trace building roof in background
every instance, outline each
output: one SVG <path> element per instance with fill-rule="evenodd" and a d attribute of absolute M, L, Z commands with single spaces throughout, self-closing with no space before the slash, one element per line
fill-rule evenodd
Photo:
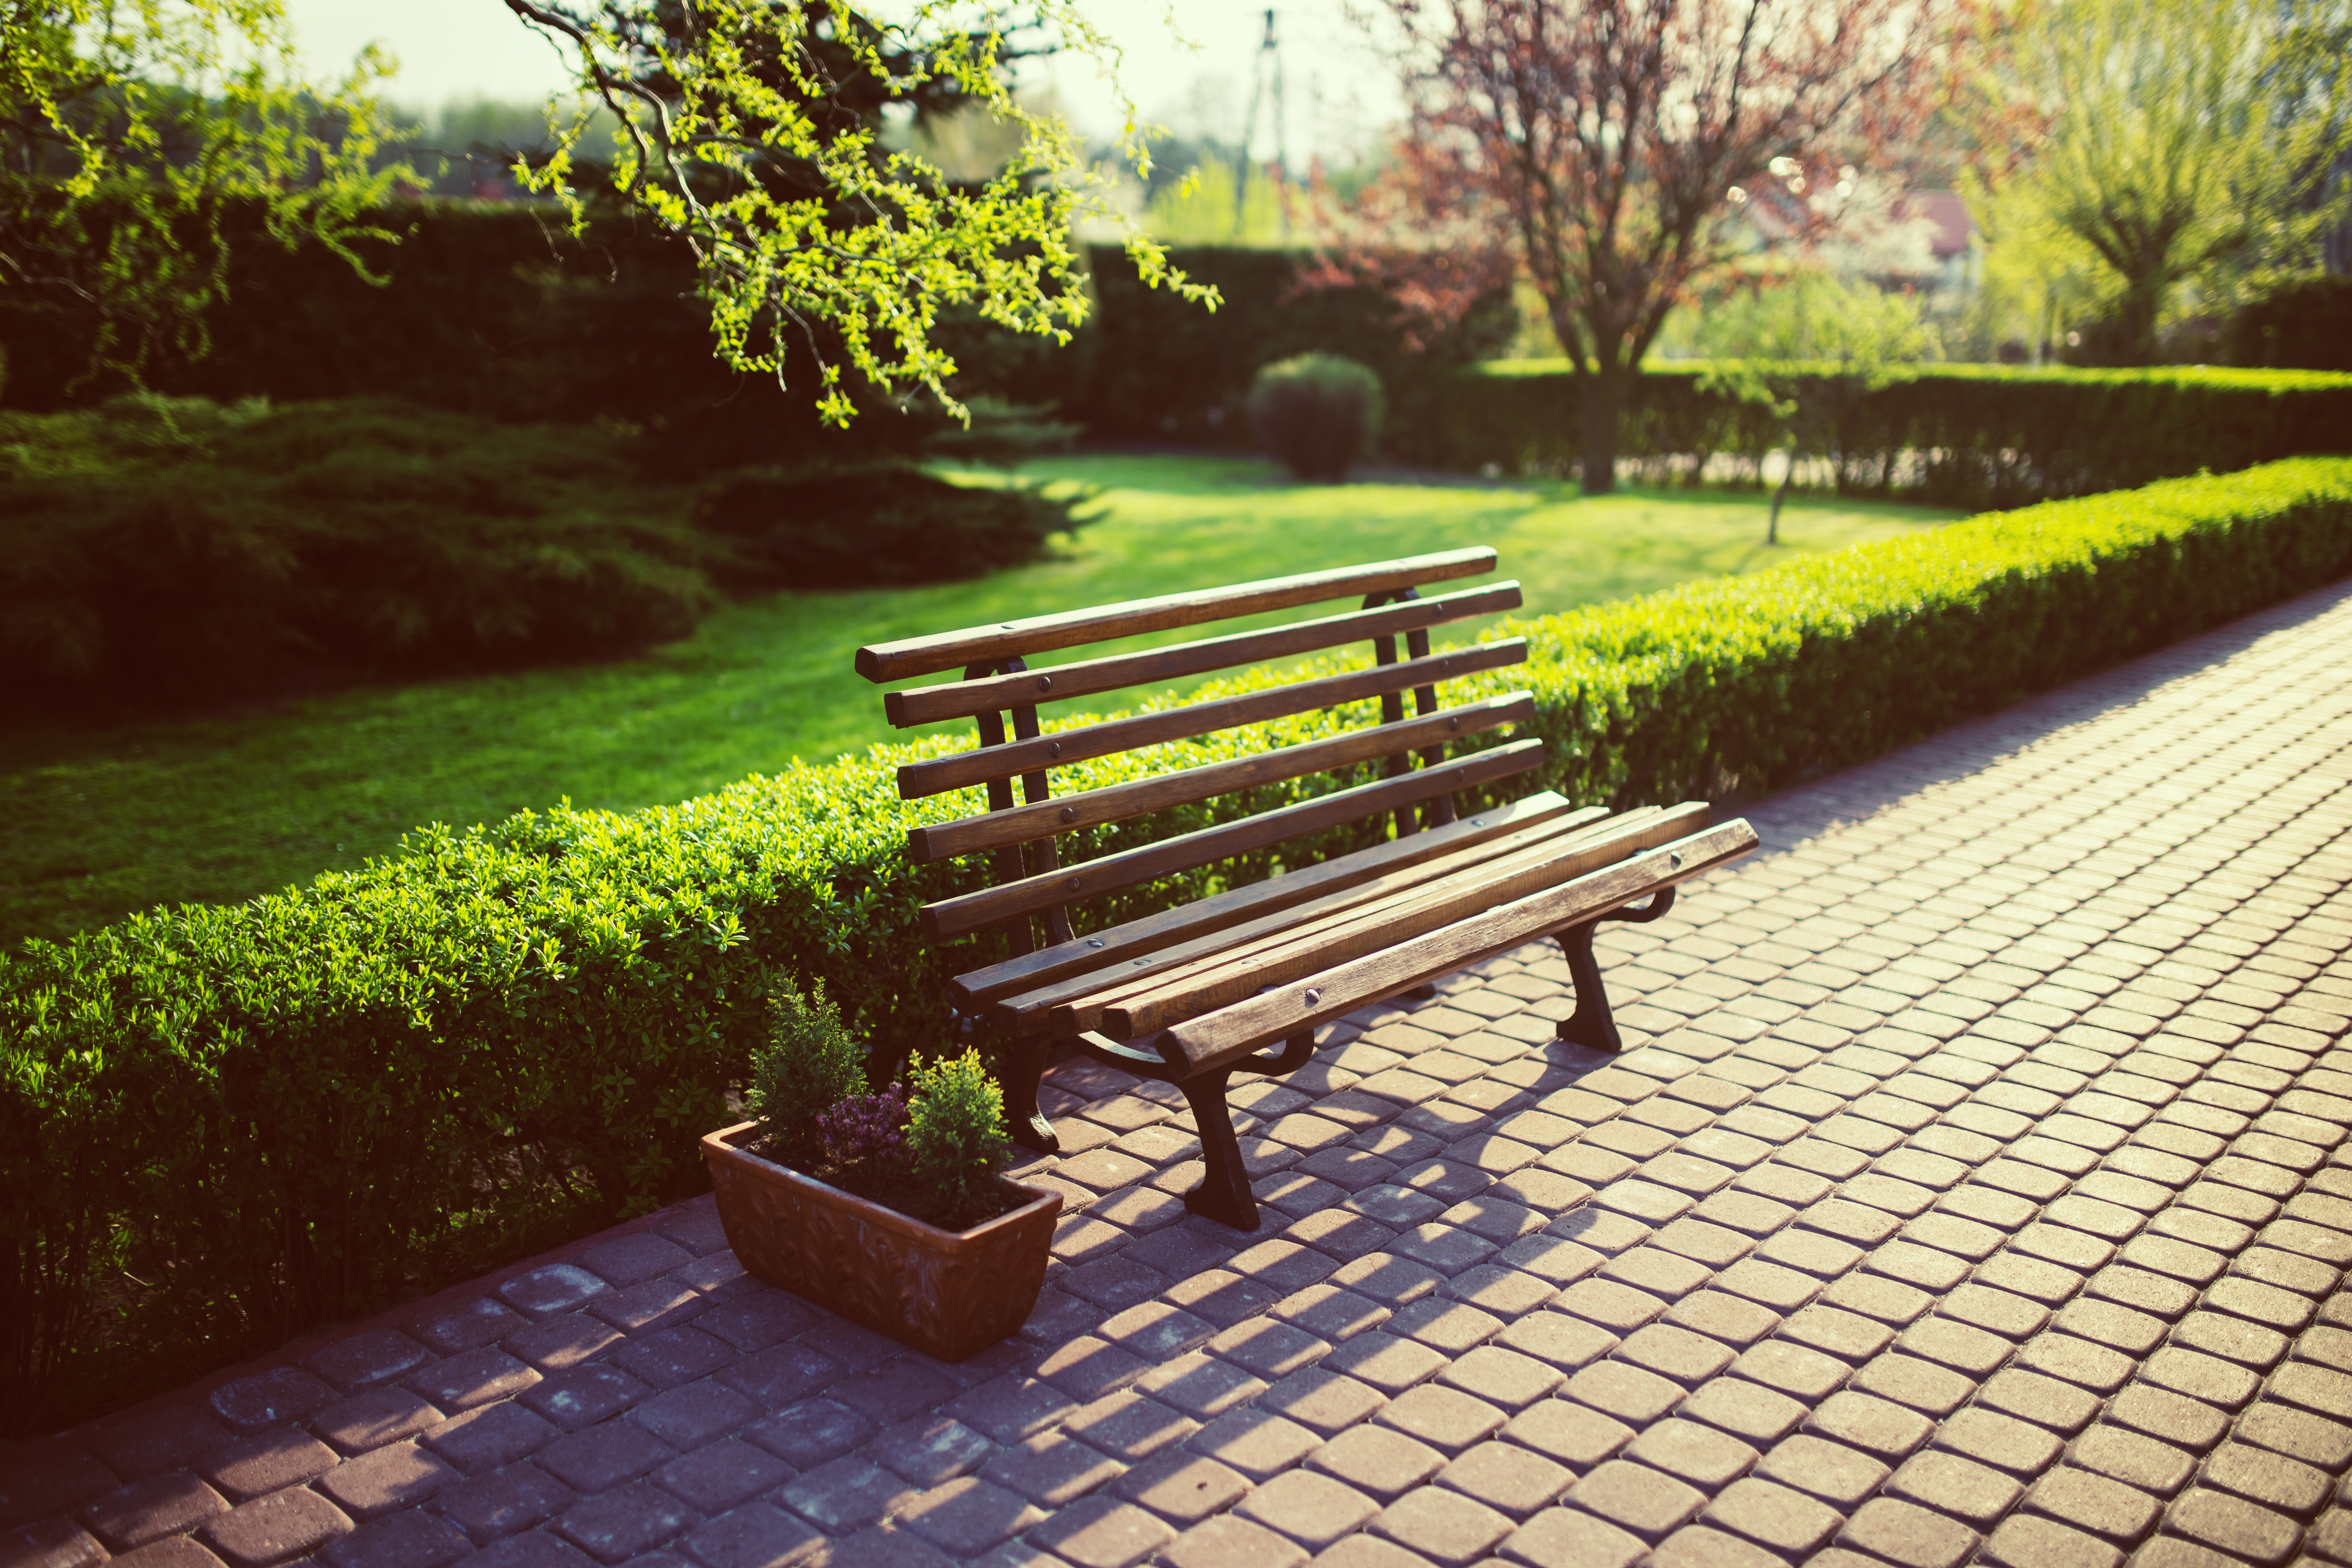
<path fill-rule="evenodd" d="M 1975 226 L 1962 198 L 1956 193 L 1946 189 L 1908 192 L 1896 203 L 1895 216 L 1899 219 L 1924 218 L 1934 225 L 1935 232 L 1929 245 L 1932 256 L 1938 261 L 1967 252 Z"/>

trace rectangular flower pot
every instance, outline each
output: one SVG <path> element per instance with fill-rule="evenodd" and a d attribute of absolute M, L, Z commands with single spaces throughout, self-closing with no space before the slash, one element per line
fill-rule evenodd
<path fill-rule="evenodd" d="M 750 1152 L 742 1146 L 758 1141 L 758 1124 L 747 1122 L 706 1135 L 700 1144 L 729 1244 L 749 1273 L 942 1361 L 959 1361 L 1015 1331 L 1027 1318 L 1042 1288 L 1061 1195 L 1021 1186 L 1034 1200 L 963 1232 L 950 1232 L 919 1221 Z"/>

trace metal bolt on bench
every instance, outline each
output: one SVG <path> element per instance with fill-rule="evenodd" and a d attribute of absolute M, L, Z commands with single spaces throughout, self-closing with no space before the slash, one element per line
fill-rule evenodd
<path fill-rule="evenodd" d="M 899 768 L 903 799 L 984 784 L 987 812 L 909 831 L 908 855 L 919 862 L 986 852 L 995 884 L 924 907 L 924 936 L 939 944 L 994 926 L 1005 932 L 1014 956 L 955 976 L 950 1029 L 961 1038 L 989 1028 L 1004 1040 L 1005 1091 L 1019 1138 L 1042 1151 L 1058 1147 L 1035 1093 L 1054 1042 L 1181 1090 L 1197 1119 L 1207 1173 L 1185 1201 L 1195 1211 L 1247 1231 L 1258 1216 L 1224 1093 L 1233 1073 L 1288 1074 L 1312 1058 L 1316 1027 L 1373 1002 L 1431 991 L 1437 978 L 1547 935 L 1561 942 L 1575 984 L 1576 1007 L 1559 1037 L 1605 1052 L 1620 1048 L 1591 943 L 1601 920 L 1654 921 L 1671 907 L 1676 884 L 1756 847 L 1744 819 L 1715 826 L 1704 802 L 1612 813 L 1544 791 L 1463 819 L 1454 797 L 1538 767 L 1542 742 L 1523 739 L 1446 757 L 1446 744 L 1533 721 L 1535 703 L 1525 690 L 1441 708 L 1439 683 L 1525 662 L 1521 637 L 1432 652 L 1429 629 L 1519 607 L 1519 584 L 1503 581 L 1421 598 L 1421 587 L 1492 572 L 1496 552 L 1477 547 L 1073 611 L 861 648 L 856 668 L 878 684 L 961 669 L 962 680 L 886 692 L 886 716 L 898 727 L 975 718 L 979 748 Z M 1382 717 L 1372 727 L 1054 798 L 1047 784 L 1054 768 L 1378 697 Z M 1039 706 L 1308 654 L 1370 639 L 1374 666 L 1042 733 Z M 1079 937 L 1068 906 L 1351 824 L 1368 846 Z M 1063 867 L 1056 836 L 1378 760 L 1381 778 Z M 1029 669 L 1027 656 L 1360 595 L 1360 608 L 1273 626 Z"/>

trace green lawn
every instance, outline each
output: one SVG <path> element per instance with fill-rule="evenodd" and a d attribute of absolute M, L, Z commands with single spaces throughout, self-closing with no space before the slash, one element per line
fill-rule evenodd
<path fill-rule="evenodd" d="M 1095 603 L 1475 543 L 1495 545 L 1507 573 L 1525 582 L 1529 614 L 1637 595 L 1697 577 L 1757 570 L 1790 555 L 1890 535 L 1954 515 L 1919 507 L 1792 500 L 1778 549 L 1762 547 L 1764 501 L 1754 494 L 1643 490 L 1591 501 L 1556 483 L 1397 482 L 1297 487 L 1253 459 L 1087 455 L 1038 462 L 1030 472 L 1101 486 L 1106 515 L 1050 561 L 981 581 L 912 591 L 776 595 L 722 610 L 692 638 L 633 662 L 356 691 L 195 722 L 0 735 L 0 941 L 65 934 L 158 902 L 247 898 L 391 849 L 406 828 L 425 821 L 476 823 L 568 796 L 575 805 L 627 808 L 685 798 L 798 757 L 824 760 L 886 737 L 878 696 L 850 667 L 858 645 Z"/>

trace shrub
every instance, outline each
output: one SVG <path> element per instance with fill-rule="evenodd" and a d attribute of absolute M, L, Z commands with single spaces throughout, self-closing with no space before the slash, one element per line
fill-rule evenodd
<path fill-rule="evenodd" d="M 644 484 L 620 436 L 538 427 L 486 427 L 457 416 L 376 402 L 271 407 L 131 396 L 80 414 L 0 416 L 0 699 L 16 708 L 160 705 L 375 678 L 468 671 L 622 652 L 684 635 L 718 597 L 704 570 L 719 552 L 686 521 L 682 500 Z"/>
<path fill-rule="evenodd" d="M 696 510 L 698 525 L 733 546 L 734 574 L 747 585 L 800 588 L 903 585 L 971 578 L 1043 556 L 1053 535 L 1073 532 L 1091 518 L 1077 512 L 1085 494 L 1016 483 L 954 482 L 898 461 L 797 470 L 747 469 L 713 480 Z"/>
<path fill-rule="evenodd" d="M 2330 273 L 2286 279 L 2241 310 L 2226 331 L 2226 351 L 2231 363 L 2244 366 L 2352 372 L 2352 278 Z"/>
<path fill-rule="evenodd" d="M 1006 1127 L 1002 1092 L 975 1048 L 958 1058 L 938 1059 L 927 1066 L 918 1058 L 909 1062 L 910 1096 L 905 1145 L 910 1170 L 940 1201 L 944 1228 L 959 1229 L 999 1206 L 1001 1191 L 995 1174 L 1010 1160 L 1013 1147 Z"/>
<path fill-rule="evenodd" d="M 1369 452 L 1382 425 L 1383 399 L 1379 379 L 1370 369 L 1352 361 L 1326 353 L 1307 353 L 1262 367 L 1246 402 L 1250 427 L 1258 445 L 1301 479 L 1336 481 Z"/>
<path fill-rule="evenodd" d="M 965 578 L 1037 558 L 1054 535 L 1082 526 L 1084 492 L 1003 482 L 951 482 L 895 460 L 805 471 L 741 470 L 693 489 L 658 474 L 659 444 L 623 427 L 501 426 L 383 400 L 288 405 L 128 395 L 90 411 L 0 416 L 0 702 L 19 710 L 164 708 L 376 679 L 409 679 L 623 654 L 687 635 L 726 589 L 813 588 Z M 994 406 L 969 437 L 974 457 L 1005 457 L 1067 436 L 1015 410 Z"/>
<path fill-rule="evenodd" d="M 2352 375 L 2185 368 L 2130 371 L 1922 365 L 1887 368 L 1884 382 L 1840 406 L 1827 441 L 1841 493 L 1908 496 L 1956 507 L 2004 508 L 2131 487 L 2207 469 L 2221 472 L 2298 455 L 2352 451 Z M 1580 386 L 1560 361 L 1492 364 L 1449 377 L 1423 419 L 1391 423 L 1388 449 L 1407 460 L 1470 471 L 1491 464 L 1513 472 L 1567 471 L 1580 457 Z M 1761 458 L 1782 442 L 1783 429 L 1769 413 L 1709 386 L 1711 366 L 1696 362 L 1645 368 L 1629 393 L 1622 429 L 1623 457 L 1659 479 L 1690 479 L 1708 458 L 1729 458 L 1757 483 Z M 1810 396 L 1802 374 L 1791 377 L 1800 398 Z"/>
<path fill-rule="evenodd" d="M 772 1021 L 766 1047 L 754 1057 L 748 1103 L 761 1129 L 762 1136 L 788 1159 L 803 1158 L 828 1143 L 824 1119 L 844 1100 L 866 1095 L 864 1052 L 852 1038 L 819 980 L 811 997 L 803 997 L 797 987 L 787 986 L 771 999 Z"/>
<path fill-rule="evenodd" d="M 413 835 L 401 854 L 235 907 L 180 906 L 0 957 L 0 1188 L 11 1202 L 10 1267 L 0 1268 L 0 1423 L 39 1430 L 250 1356 L 310 1328 L 416 1295 L 690 1190 L 696 1135 L 723 1123 L 727 1089 L 745 1080 L 771 997 L 824 990 L 882 1060 L 939 1046 L 949 976 L 1008 951 L 992 939 L 939 952 L 916 935 L 919 905 L 985 884 L 979 865 L 908 863 L 905 829 L 976 809 L 976 794 L 898 801 L 894 766 L 965 744 L 933 736 L 629 816 L 568 809 Z M 1524 787 L 1619 805 L 1782 786 L 2323 584 L 2352 568 L 2352 459 L 2303 459 L 1993 516 L 1739 577 L 1528 622 L 1534 662 L 1485 679 L 1533 688 L 1549 760 Z M 1075 790 L 1307 739 L 1367 717 L 1353 708 L 1075 766 L 1055 781 Z M 1069 836 L 1071 861 L 1345 785 L 1319 776 Z M 1209 889 L 1197 871 L 1082 910 L 1086 923 L 1133 917 Z M 1250 857 L 1234 873 L 1246 881 L 1352 845 L 1346 830 Z"/>
<path fill-rule="evenodd" d="M 1453 372 L 1504 349 L 1518 329 L 1518 313 L 1506 288 L 1484 299 L 1451 326 L 1434 329 L 1399 310 L 1393 299 L 1369 286 L 1302 288 L 1301 278 L 1324 268 L 1313 253 L 1205 246 L 1171 247 L 1171 258 L 1198 280 L 1219 287 L 1225 301 L 1212 314 L 1142 285 L 1131 260 L 1114 246 L 1092 250 L 1092 279 L 1099 308 L 1075 349 L 1042 368 L 1059 376 L 1008 383 L 999 390 L 1028 401 L 1056 400 L 1097 439 L 1167 441 L 1238 447 L 1249 442 L 1244 407 L 1256 372 L 1269 362 L 1308 353 L 1336 353 L 1372 367 L 1391 395 L 1387 436 L 1412 429 L 1426 419 L 1433 395 L 1443 395 Z"/>

